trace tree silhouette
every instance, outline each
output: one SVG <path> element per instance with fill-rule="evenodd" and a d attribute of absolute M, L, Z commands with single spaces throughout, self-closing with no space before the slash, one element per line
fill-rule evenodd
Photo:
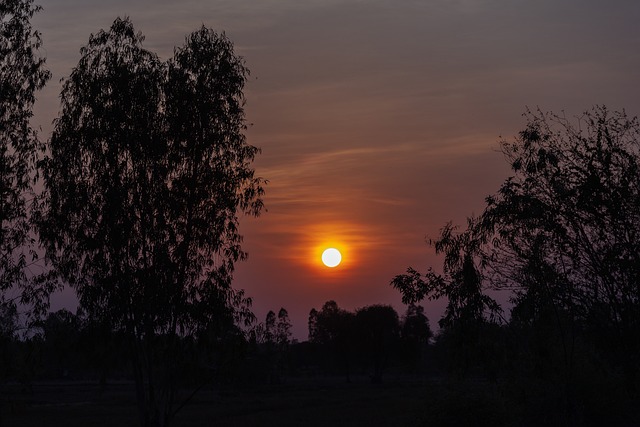
<path fill-rule="evenodd" d="M 19 316 L 15 304 L 4 304 L 0 306 L 0 385 L 15 375 L 15 367 L 13 361 L 15 356 L 12 347 L 17 338 L 18 332 Z M 0 404 L 4 405 L 3 400 Z"/>
<path fill-rule="evenodd" d="M 230 316 L 237 321 L 250 318 L 249 300 L 230 286 L 235 262 L 245 258 L 238 229 L 238 213 L 259 214 L 261 210 L 262 181 L 254 176 L 251 163 L 258 149 L 246 143 L 244 135 L 243 86 L 248 73 L 241 58 L 234 55 L 232 43 L 224 36 L 204 27 L 188 36 L 184 47 L 176 48 L 174 58 L 165 63 L 142 47 L 143 35 L 135 32 L 130 20 L 117 18 L 110 29 L 91 36 L 88 45 L 81 49 L 81 59 L 65 82 L 61 93 L 62 109 L 50 142 L 50 155 L 42 162 L 46 200 L 38 227 L 54 270 L 73 287 L 89 317 L 108 319 L 113 328 L 124 331 L 131 339 L 133 366 L 142 425 L 168 425 L 173 415 L 177 380 L 173 362 L 179 354 L 180 337 L 195 336 L 222 317 Z"/>
<path fill-rule="evenodd" d="M 309 313 L 308 320 L 308 338 L 309 342 L 318 342 L 318 331 L 317 327 L 318 317 L 318 311 L 314 308 L 312 308 Z"/>
<path fill-rule="evenodd" d="M 575 123 L 565 117 L 539 111 L 525 113 L 529 123 L 514 141 L 502 141 L 502 150 L 515 175 L 506 180 L 495 195 L 487 199 L 487 207 L 482 219 L 484 231 L 492 236 L 486 258 L 494 286 L 515 289 L 514 310 L 519 320 L 527 319 L 535 325 L 553 320 L 561 338 L 566 387 L 572 387 L 577 355 L 577 342 L 586 333 L 599 354 L 606 355 L 602 361 L 613 369 L 608 375 L 616 375 L 619 366 L 628 389 L 634 393 L 638 386 L 638 360 L 636 356 L 640 350 L 640 192 L 640 126 L 637 118 L 629 118 L 625 112 L 612 112 L 602 105 L 584 113 Z"/>
<path fill-rule="evenodd" d="M 409 304 L 405 314 L 402 319 L 401 334 L 403 338 L 414 340 L 417 342 L 426 343 L 432 338 L 433 334 L 430 327 L 428 319 L 424 312 L 424 307 L 416 304 Z"/>
<path fill-rule="evenodd" d="M 270 345 L 275 345 L 277 331 L 276 330 L 276 315 L 273 310 L 269 310 L 267 314 L 265 319 L 264 330 L 264 342 Z"/>
<path fill-rule="evenodd" d="M 64 308 L 55 312 L 50 313 L 41 323 L 43 338 L 45 372 L 49 375 L 55 378 L 68 377 L 71 369 L 78 366 L 79 362 L 79 349 L 78 347 L 81 328 L 78 317 Z"/>
<path fill-rule="evenodd" d="M 276 326 L 276 341 L 281 348 L 286 349 L 289 344 L 290 344 L 292 335 L 291 330 L 292 326 L 287 310 L 281 307 L 278 313 L 278 318 Z"/>
<path fill-rule="evenodd" d="M 512 141 L 501 140 L 502 151 L 514 172 L 486 202 L 486 208 L 479 217 L 471 218 L 465 231 L 454 234 L 455 228 L 447 224 L 435 244 L 436 252 L 445 254 L 443 276 L 430 269 L 425 276 L 413 269 L 393 279 L 391 284 L 402 293 L 404 303 L 411 303 L 426 298 L 445 297 L 449 300 L 436 346 L 460 348 L 454 355 L 466 354 L 464 347 L 476 341 L 479 345 L 471 360 L 498 361 L 502 337 L 511 344 L 509 351 L 512 374 L 537 381 L 546 381 L 550 390 L 564 390 L 565 418 L 576 421 L 587 404 L 576 400 L 599 392 L 604 381 L 619 389 L 622 383 L 631 396 L 637 395 L 639 377 L 640 327 L 640 122 L 623 112 L 612 112 L 599 105 L 574 120 L 551 113 L 526 111 L 527 127 Z M 502 328 L 485 320 L 500 314 L 495 302 L 482 293 L 486 287 L 511 291 L 513 306 L 509 328 Z M 528 389 L 531 384 L 525 379 L 520 386 Z M 487 365 L 495 372 L 495 361 Z"/>
<path fill-rule="evenodd" d="M 413 304 L 426 298 L 435 299 L 446 297 L 448 301 L 444 316 L 439 322 L 442 328 L 452 327 L 456 323 L 464 323 L 482 321 L 495 318 L 501 310 L 498 304 L 483 292 L 483 278 L 481 265 L 482 247 L 485 238 L 477 232 L 478 220 L 471 217 L 468 221 L 468 229 L 461 233 L 456 233 L 457 228 L 448 222 L 440 231 L 440 236 L 438 240 L 429 240 L 430 245 L 434 246 L 437 254 L 444 253 L 444 275 L 437 274 L 431 267 L 424 277 L 418 272 L 412 268 L 408 268 L 407 274 L 397 276 L 391 281 L 391 285 L 400 291 L 404 304 Z"/>
<path fill-rule="evenodd" d="M 441 348 L 445 348 L 450 369 L 463 376 L 468 374 L 471 367 L 477 364 L 481 352 L 481 335 L 487 323 L 496 321 L 501 312 L 500 306 L 489 296 L 485 293 L 486 283 L 484 279 L 482 268 L 483 245 L 486 237 L 478 231 L 478 220 L 471 217 L 468 221 L 468 228 L 464 232 L 456 233 L 457 228 L 448 223 L 440 230 L 440 239 L 428 242 L 434 246 L 437 254 L 444 254 L 444 274 L 440 275 L 430 268 L 424 276 L 412 268 L 408 269 L 407 274 L 397 276 L 391 281 L 391 285 L 402 293 L 404 303 L 415 303 L 426 297 L 432 299 L 447 298 L 448 302 L 443 316 L 438 323 L 441 328 L 439 339 Z"/>
<path fill-rule="evenodd" d="M 353 362 L 356 344 L 355 341 L 357 332 L 356 329 L 355 314 L 346 310 L 340 308 L 335 301 L 331 300 L 324 303 L 320 311 L 316 313 L 315 329 L 316 333 L 312 342 L 319 344 L 328 352 L 329 359 L 343 371 L 347 381 L 350 381 Z"/>
<path fill-rule="evenodd" d="M 425 351 L 433 334 L 430 327 L 428 319 L 424 312 L 424 306 L 413 304 L 409 304 L 401 322 L 401 329 L 400 334 L 409 364 L 415 369 L 419 366 L 419 362 L 423 359 Z"/>
<path fill-rule="evenodd" d="M 37 158 L 43 147 L 30 123 L 36 92 L 44 87 L 51 75 L 45 68 L 45 59 L 37 54 L 42 44 L 39 32 L 32 29 L 31 19 L 41 8 L 33 5 L 33 0 L 7 0 L 0 3 L 0 305 L 14 305 L 19 299 L 22 304 L 32 305 L 36 313 L 43 314 L 48 306 L 47 293 L 28 281 L 26 268 L 36 257 L 29 219 L 30 203 L 33 199 L 32 180 L 36 178 L 35 169 Z"/>
<path fill-rule="evenodd" d="M 392 351 L 397 347 L 400 336 L 400 324 L 397 312 L 390 305 L 371 305 L 360 309 L 356 311 L 356 319 L 358 323 L 359 338 L 363 345 L 363 349 L 370 359 L 373 368 L 371 378 L 372 382 L 377 383 L 381 383 L 384 370 L 388 364 Z"/>

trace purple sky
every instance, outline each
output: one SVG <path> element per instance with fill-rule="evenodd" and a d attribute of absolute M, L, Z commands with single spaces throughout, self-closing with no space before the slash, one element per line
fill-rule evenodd
<path fill-rule="evenodd" d="M 36 121 L 47 138 L 58 111 L 59 80 L 69 74 L 90 34 L 108 27 L 117 16 L 130 16 L 136 28 L 146 34 L 145 46 L 166 60 L 187 34 L 203 24 L 227 33 L 253 73 L 246 89 L 249 142 L 264 151 L 255 164 L 258 174 L 270 180 L 265 201 L 268 211 L 259 218 L 241 222 L 250 259 L 238 266 L 235 285 L 254 297 L 254 310 L 262 321 L 268 310 L 288 309 L 297 339 L 306 339 L 307 313 L 332 298 L 348 310 L 376 303 L 389 303 L 403 313 L 399 294 L 387 284 L 410 265 L 421 270 L 441 262 L 425 243 L 425 236 L 435 237 L 446 220 L 463 225 L 466 216 L 482 211 L 484 197 L 494 192 L 510 172 L 498 150 L 499 136 L 510 138 L 523 128 L 525 106 L 576 115 L 598 103 L 613 109 L 625 108 L 630 115 L 640 114 L 640 5 L 637 1 L 419 0 L 307 0 L 223 0 L 152 1 L 40 0 L 44 10 L 34 18 L 34 25 L 43 33 L 44 51 L 54 78 L 40 95 L 36 107 Z M 320 265 L 319 248 L 331 243 L 344 247 L 344 264 L 332 271 Z M 74 307 L 73 293 L 68 291 L 53 297 L 53 308 Z M 425 302 L 426 311 L 435 327 L 445 302 Z"/>

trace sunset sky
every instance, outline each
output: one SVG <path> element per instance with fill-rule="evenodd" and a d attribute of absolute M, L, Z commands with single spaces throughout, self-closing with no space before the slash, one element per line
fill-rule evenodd
<path fill-rule="evenodd" d="M 495 191 L 510 172 L 497 148 L 500 137 L 511 138 L 524 127 L 523 111 L 528 107 L 576 115 L 598 103 L 613 109 L 625 108 L 630 115 L 640 115 L 640 3 L 636 0 L 423 0 L 214 0 L 158 1 L 39 0 L 44 9 L 32 20 L 35 27 L 42 32 L 45 56 L 53 77 L 36 104 L 36 124 L 42 126 L 43 139 L 49 136 L 59 105 L 60 79 L 69 75 L 91 33 L 108 28 L 117 16 L 129 16 L 137 29 L 146 35 L 145 47 L 168 59 L 187 34 L 203 25 L 226 32 L 252 73 L 245 91 L 249 142 L 263 149 L 255 164 L 257 174 L 269 180 L 265 202 L 267 210 L 260 218 L 241 220 L 249 261 L 238 265 L 235 286 L 254 298 L 254 311 L 262 321 L 268 310 L 288 309 L 297 339 L 306 339 L 308 312 L 331 299 L 347 310 L 377 303 L 390 303 L 402 314 L 400 295 L 388 285 L 391 278 L 411 266 L 423 271 L 442 262 L 425 243 L 425 237 L 435 237 L 445 221 L 463 224 L 467 215 L 481 212 L 485 197 Z M 343 250 L 343 263 L 333 270 L 322 266 L 319 253 L 327 245 Z M 435 328 L 445 302 L 425 302 L 426 312 Z M 54 296 L 52 309 L 75 306 L 71 291 Z"/>

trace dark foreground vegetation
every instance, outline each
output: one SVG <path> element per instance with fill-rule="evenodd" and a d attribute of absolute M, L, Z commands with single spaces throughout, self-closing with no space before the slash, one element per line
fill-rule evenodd
<path fill-rule="evenodd" d="M 560 339 L 548 330 L 545 337 L 533 339 L 517 325 L 485 325 L 478 334 L 482 342 L 463 344 L 451 333 L 440 332 L 434 339 L 421 306 L 410 305 L 402 317 L 391 306 L 375 305 L 352 312 L 342 309 L 333 301 L 326 302 L 320 310 L 311 309 L 309 320 L 310 341 L 298 342 L 290 338 L 290 323 L 285 309 L 268 314 L 266 319 L 244 332 L 232 326 L 221 334 L 181 340 L 179 355 L 171 366 L 177 380 L 172 426 L 221 425 L 290 426 L 301 425 L 462 426 L 469 425 L 492 426 L 597 426 L 602 425 L 635 426 L 640 419 L 637 397 L 627 389 L 628 383 L 622 375 L 609 374 L 595 364 L 596 354 L 588 358 L 585 345 L 581 345 L 567 396 L 565 367 Z M 7 426 L 30 426 L 46 419 L 48 425 L 136 425 L 138 417 L 134 378 L 126 336 L 91 323 L 85 316 L 63 310 L 50 314 L 30 338 L 4 341 L 0 415 Z"/>
<path fill-rule="evenodd" d="M 549 405 L 542 402 L 526 409 L 507 399 L 493 386 L 485 383 L 467 384 L 418 383 L 414 380 L 389 380 L 387 384 L 372 386 L 365 378 L 346 385 L 340 378 L 297 380 L 275 386 L 227 389 L 206 389 L 176 416 L 174 425 L 182 427 L 227 426 L 371 426 L 505 426 L 510 425 L 537 426 L 541 425 L 562 426 L 569 424 L 549 410 Z M 52 427 L 92 425 L 98 427 L 135 425 L 137 416 L 132 384 L 112 384 L 101 392 L 95 384 L 73 383 L 40 384 L 29 398 L 29 403 L 15 402 L 16 411 L 8 420 L 12 426 L 23 427 L 38 425 L 44 420 Z M 622 404 L 603 403 L 589 409 L 589 418 L 583 425 L 596 426 L 607 425 L 635 427 L 633 409 Z"/>
<path fill-rule="evenodd" d="M 460 391 L 437 383 L 426 385 L 413 382 L 391 381 L 384 385 L 373 386 L 365 379 L 347 384 L 340 378 L 298 380 L 275 386 L 213 390 L 207 389 L 194 398 L 189 406 L 175 416 L 174 426 L 297 426 L 301 425 L 318 426 L 350 426 L 475 425 L 486 426 L 499 425 L 511 416 L 495 397 L 491 389 L 480 386 L 474 391 Z M 15 412 L 8 420 L 12 426 L 23 427 L 38 425 L 43 419 L 52 427 L 90 425 L 99 427 L 117 425 L 121 426 L 134 425 L 137 416 L 132 384 L 112 384 L 101 392 L 95 384 L 73 383 L 40 384 L 26 403 L 16 394 Z"/>
<path fill-rule="evenodd" d="M 286 425 L 565 426 L 640 426 L 640 123 L 623 112 L 600 106 L 572 119 L 540 111 L 526 112 L 527 126 L 513 141 L 502 141 L 501 148 L 513 171 L 477 217 L 470 218 L 464 231 L 448 223 L 431 243 L 444 259 L 443 267 L 422 273 L 412 268 L 390 281 L 407 306 L 401 316 L 389 305 L 372 305 L 348 312 L 332 301 L 310 311 L 308 342 L 294 342 L 287 311 L 270 312 L 262 323 L 251 313 L 251 299 L 232 286 L 234 265 L 245 258 L 238 229 L 240 215 L 261 213 L 264 179 L 254 176 L 252 163 L 259 150 L 246 142 L 243 87 L 249 72 L 227 38 L 205 27 L 191 33 L 168 61 L 143 48 L 143 37 L 128 19 L 116 19 L 110 29 L 91 35 L 61 92 L 61 110 L 50 139 L 42 143 L 30 122 L 36 92 L 51 78 L 39 53 L 42 40 L 29 21 L 39 9 L 29 0 L 0 0 L 0 425 L 139 425 L 149 427 L 209 425 Z M 78 312 L 49 312 L 49 294 L 67 284 L 79 300 Z M 434 336 L 420 301 L 445 298 L 448 305 Z M 508 292 L 513 307 L 508 313 L 490 297 L 489 289 Z"/>

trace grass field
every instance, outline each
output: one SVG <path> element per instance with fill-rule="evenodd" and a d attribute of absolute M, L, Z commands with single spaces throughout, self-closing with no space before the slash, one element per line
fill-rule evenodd
<path fill-rule="evenodd" d="M 426 384 L 391 382 L 375 386 L 364 379 L 347 384 L 344 380 L 335 378 L 310 381 L 290 381 L 282 385 L 202 390 L 177 414 L 174 426 L 328 426 L 415 425 L 420 423 L 423 413 L 423 404 L 429 388 Z M 3 425 L 19 427 L 47 425 L 52 427 L 93 426 L 137 426 L 137 417 L 133 384 L 109 384 L 102 393 L 96 384 L 69 382 L 65 383 L 36 383 L 30 392 L 21 391 L 17 385 L 7 389 L 2 410 Z"/>
<path fill-rule="evenodd" d="M 562 426 L 570 424 L 565 416 L 556 412 L 559 402 L 555 399 L 531 401 L 524 407 L 513 406 L 514 396 L 505 395 L 497 386 L 482 381 L 460 384 L 433 380 L 420 382 L 406 378 L 389 380 L 382 384 L 372 384 L 364 377 L 347 384 L 343 378 L 320 378 L 290 379 L 281 385 L 214 388 L 201 390 L 177 415 L 173 426 L 178 427 L 231 426 L 300 426 L 304 427 L 325 426 L 527 426 Z M 138 422 L 133 383 L 111 383 L 102 392 L 96 384 L 76 382 L 35 383 L 30 391 L 24 391 L 17 385 L 3 387 L 0 426 L 21 427 L 49 426 L 54 427 L 95 426 L 137 426 Z M 597 416 L 582 416 L 573 422 L 574 426 L 597 426 L 601 425 L 638 426 L 638 411 L 622 413 L 603 401 L 602 408 L 586 408 L 584 414 L 590 413 Z M 637 405 L 624 404 L 622 408 L 632 408 Z"/>

